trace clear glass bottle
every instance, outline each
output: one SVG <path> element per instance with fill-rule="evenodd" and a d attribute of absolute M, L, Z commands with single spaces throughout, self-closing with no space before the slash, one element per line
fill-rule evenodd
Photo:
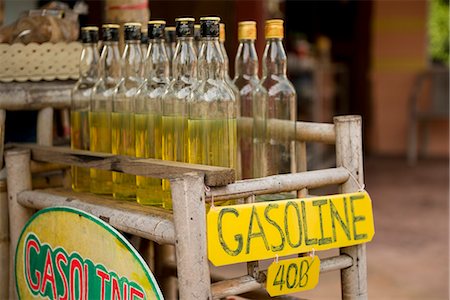
<path fill-rule="evenodd" d="M 296 93 L 294 87 L 287 77 L 286 73 L 287 65 L 287 58 L 283 44 L 284 31 L 283 20 L 274 19 L 266 21 L 265 30 L 266 44 L 263 57 L 263 77 L 261 82 L 268 92 L 268 136 L 269 140 L 268 153 L 268 175 L 289 173 L 296 171 L 295 151 L 295 140 L 296 104 Z M 283 123 L 283 130 L 274 130 L 280 124 L 279 120 L 291 121 Z"/>
<path fill-rule="evenodd" d="M 252 129 L 251 136 L 240 135 L 239 139 L 242 167 L 242 179 L 262 177 L 267 175 L 267 155 L 265 142 L 267 125 L 267 91 L 261 84 L 258 75 L 258 58 L 255 46 L 256 34 L 256 22 L 252 21 L 244 21 L 238 23 L 238 36 L 239 44 L 235 61 L 235 75 L 234 82 L 239 90 L 240 94 L 240 115 L 244 123 L 253 124 Z"/>
<path fill-rule="evenodd" d="M 121 78 L 121 59 L 118 46 L 119 36 L 119 25 L 115 24 L 106 24 L 102 26 L 103 47 L 99 63 L 99 79 L 95 85 L 92 93 L 89 117 L 90 125 L 90 150 L 96 152 L 112 153 L 111 136 L 111 119 L 113 96 L 116 92 L 118 84 Z M 98 194 L 112 194 L 112 172 L 93 168 L 90 171 L 90 192 Z"/>
<path fill-rule="evenodd" d="M 89 119 L 90 99 L 94 85 L 98 79 L 98 71 L 97 67 L 99 56 L 97 47 L 98 39 L 98 28 L 93 26 L 81 28 L 81 38 L 83 45 L 80 61 L 79 71 L 80 77 L 71 92 L 71 149 L 89 150 Z M 72 183 L 72 190 L 79 192 L 88 192 L 90 187 L 90 182 L 89 168 L 71 167 Z"/>
<path fill-rule="evenodd" d="M 145 60 L 145 57 L 148 50 L 149 39 L 148 36 L 148 29 L 144 27 L 142 28 L 141 29 L 141 52 Z"/>
<path fill-rule="evenodd" d="M 164 37 L 164 30 L 166 22 L 160 20 L 148 21 L 148 29 L 149 45 L 145 60 L 145 82 L 136 94 L 135 101 L 135 119 L 136 157 L 162 159 L 162 98 L 169 84 L 169 60 L 166 53 Z M 136 176 L 137 188 L 137 201 L 141 204 L 163 207 L 162 183 L 161 179 Z"/>
<path fill-rule="evenodd" d="M 142 76 L 143 60 L 140 45 L 140 35 L 141 23 L 124 23 L 125 46 L 122 58 L 122 77 L 118 86 L 117 91 L 113 99 L 112 128 L 112 153 L 120 155 L 135 156 L 134 102 L 134 97 L 143 82 Z M 113 196 L 118 199 L 134 200 L 136 195 L 136 176 L 117 172 L 113 172 Z"/>
<path fill-rule="evenodd" d="M 203 164 L 208 165 L 227 167 L 236 169 L 237 152 L 236 129 L 236 120 L 237 112 L 235 95 L 225 80 L 225 72 L 224 59 L 221 50 L 219 40 L 219 24 L 220 18 L 216 17 L 204 17 L 200 19 L 201 24 L 202 44 L 199 57 L 199 84 L 194 91 L 194 96 L 192 100 L 189 104 L 189 163 Z"/>
<path fill-rule="evenodd" d="M 226 38 L 225 29 L 225 25 L 224 23 L 220 23 L 220 29 L 219 40 L 221 52 L 223 56 L 224 60 L 224 64 L 225 80 L 226 82 L 233 91 L 234 92 L 236 97 L 239 97 L 239 90 L 230 77 L 229 72 L 229 59 L 226 51 L 225 44 Z M 236 99 L 237 103 L 239 103 L 238 99 Z"/>
<path fill-rule="evenodd" d="M 219 27 L 220 25 L 219 40 L 220 48 L 224 61 L 225 82 L 232 90 L 235 96 L 235 102 L 237 113 L 236 118 L 240 117 L 240 95 L 239 90 L 231 78 L 229 74 L 229 59 L 226 51 L 225 44 L 226 39 L 225 24 L 220 22 Z M 236 179 L 242 179 L 242 168 L 241 155 L 239 155 L 240 151 L 240 145 L 238 142 L 237 147 L 237 159 L 235 169 L 236 167 Z M 239 141 L 239 131 L 237 134 L 237 138 Z"/>
<path fill-rule="evenodd" d="M 171 79 L 172 77 L 172 63 L 175 52 L 177 41 L 176 31 L 176 27 L 172 26 L 167 26 L 169 27 L 165 27 L 165 41 L 166 51 L 169 61 L 169 75 Z"/>
<path fill-rule="evenodd" d="M 194 24 L 194 44 L 197 55 L 198 58 L 198 56 L 200 51 L 202 40 L 201 33 L 200 24 Z"/>
<path fill-rule="evenodd" d="M 194 18 L 176 18 L 176 25 L 177 43 L 172 66 L 173 78 L 163 98 L 162 137 L 162 157 L 164 160 L 184 162 L 188 162 L 188 123 L 188 102 L 192 102 L 192 91 L 197 85 L 197 57 L 193 43 L 194 29 Z M 168 180 L 163 180 L 164 207 L 170 209 L 172 208 L 170 184 Z"/>

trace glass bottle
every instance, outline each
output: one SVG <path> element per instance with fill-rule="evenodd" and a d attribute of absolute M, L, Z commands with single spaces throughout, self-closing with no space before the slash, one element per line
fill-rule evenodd
<path fill-rule="evenodd" d="M 269 140 L 268 151 L 268 175 L 289 173 L 296 171 L 295 153 L 295 135 L 296 109 L 296 93 L 292 84 L 288 79 L 286 74 L 287 64 L 287 59 L 283 43 L 284 31 L 283 20 L 275 19 L 266 21 L 265 30 L 266 44 L 263 57 L 263 77 L 261 81 L 268 93 L 268 103 L 267 107 L 268 121 L 268 136 Z M 275 130 L 277 124 L 282 124 L 283 130 Z M 288 121 L 282 123 L 278 120 L 283 120 Z"/>
<path fill-rule="evenodd" d="M 99 63 L 99 79 L 95 85 L 92 93 L 90 111 L 89 117 L 90 121 L 90 150 L 96 152 L 112 153 L 111 138 L 111 117 L 113 96 L 120 81 L 121 77 L 121 60 L 118 46 L 119 36 L 119 25 L 115 24 L 106 24 L 102 26 L 103 43 L 103 47 Z M 98 194 L 112 194 L 112 173 L 108 171 L 91 168 L 90 173 L 90 192 Z"/>
<path fill-rule="evenodd" d="M 162 137 L 162 157 L 164 160 L 184 162 L 188 162 L 188 136 L 187 132 L 188 128 L 188 102 L 192 102 L 192 92 L 197 84 L 197 57 L 193 43 L 194 29 L 194 18 L 176 18 L 176 25 L 177 43 L 172 66 L 173 78 L 163 98 Z M 170 209 L 172 208 L 170 188 L 170 184 L 168 180 L 163 180 L 164 207 Z"/>
<path fill-rule="evenodd" d="M 220 22 L 219 27 L 220 31 L 219 32 L 219 40 L 220 48 L 224 61 L 225 82 L 232 90 L 234 94 L 235 98 L 235 102 L 237 114 L 236 117 L 240 117 L 240 95 L 239 90 L 230 77 L 229 72 L 229 59 L 226 51 L 225 44 L 226 37 L 225 30 L 225 24 Z M 236 167 L 236 179 L 242 179 L 242 168 L 241 155 L 237 155 L 237 159 L 235 169 Z M 238 142 L 237 147 L 237 153 L 240 153 L 240 145 Z M 238 135 L 238 141 L 239 139 L 239 132 Z"/>
<path fill-rule="evenodd" d="M 169 84 L 169 60 L 166 53 L 164 35 L 165 21 L 155 20 L 148 22 L 148 28 L 149 46 L 145 61 L 145 82 L 139 90 L 135 98 L 135 122 L 136 144 L 136 157 L 162 159 L 162 138 L 161 133 L 162 111 L 162 98 Z M 136 176 L 137 188 L 137 200 L 140 204 L 158 206 L 163 206 L 162 184 L 161 179 Z"/>
<path fill-rule="evenodd" d="M 172 26 L 168 26 L 170 27 L 165 27 L 165 43 L 166 51 L 169 61 L 169 75 L 171 79 L 172 77 L 172 62 L 176 47 L 177 40 L 176 33 L 176 27 Z"/>
<path fill-rule="evenodd" d="M 237 148 L 236 131 L 236 118 L 237 112 L 235 95 L 232 90 L 227 84 L 225 80 L 225 72 L 224 59 L 221 50 L 219 40 L 219 24 L 220 18 L 216 17 L 204 17 L 200 19 L 201 24 L 202 44 L 199 57 L 199 83 L 194 92 L 194 96 L 192 100 L 189 104 L 189 119 L 188 123 L 189 139 L 189 163 L 203 164 L 208 165 L 227 167 L 236 169 Z"/>
<path fill-rule="evenodd" d="M 122 77 L 117 88 L 117 92 L 114 96 L 113 101 L 112 126 L 112 153 L 120 155 L 135 156 L 135 140 L 134 117 L 134 97 L 143 82 L 141 75 L 142 73 L 143 62 L 140 44 L 140 35 L 141 23 L 124 23 L 125 46 L 122 58 Z M 113 172 L 113 197 L 119 199 L 134 200 L 136 195 L 136 176 L 117 172 Z"/>
<path fill-rule="evenodd" d="M 198 56 L 200 51 L 202 40 L 201 33 L 200 24 L 194 24 L 194 44 L 197 55 L 198 58 Z"/>
<path fill-rule="evenodd" d="M 99 57 L 97 48 L 98 38 L 98 28 L 93 26 L 81 28 L 81 38 L 83 45 L 80 61 L 79 71 L 80 77 L 71 92 L 71 149 L 89 150 L 89 117 L 90 99 L 93 88 L 98 78 L 98 73 L 97 66 Z M 89 168 L 74 167 L 71 168 L 72 182 L 72 190 L 79 192 L 89 192 L 90 182 Z"/>
<path fill-rule="evenodd" d="M 267 175 L 267 162 L 265 141 L 267 122 L 267 91 L 261 84 L 258 75 L 258 58 L 255 46 L 256 34 L 256 22 L 252 21 L 244 21 L 238 23 L 238 36 L 239 44 L 235 61 L 235 75 L 234 82 L 239 90 L 240 94 L 240 116 L 249 123 L 253 124 L 251 133 L 246 136 L 240 134 L 239 139 L 242 167 L 242 179 L 262 177 Z"/>
<path fill-rule="evenodd" d="M 145 59 L 146 54 L 148 50 L 149 39 L 148 36 L 148 29 L 144 27 L 144 28 L 141 29 L 141 52 L 143 56 L 143 59 Z"/>
<path fill-rule="evenodd" d="M 225 80 L 226 82 L 233 91 L 234 92 L 236 97 L 239 97 L 239 90 L 234 83 L 229 74 L 229 59 L 226 51 L 225 44 L 226 38 L 225 29 L 225 25 L 224 23 L 220 23 L 220 31 L 219 38 L 220 48 L 222 55 L 224 59 L 224 68 Z M 239 103 L 238 99 L 236 99 L 237 103 Z"/>

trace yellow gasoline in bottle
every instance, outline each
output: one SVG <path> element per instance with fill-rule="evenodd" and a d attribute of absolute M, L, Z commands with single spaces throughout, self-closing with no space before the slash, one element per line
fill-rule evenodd
<path fill-rule="evenodd" d="M 89 150 L 89 118 L 90 100 L 93 88 L 98 78 L 97 64 L 99 59 L 97 46 L 98 38 L 98 27 L 83 27 L 81 31 L 81 37 L 83 45 L 80 62 L 80 77 L 72 91 L 71 96 L 71 149 Z M 71 168 L 72 182 L 72 190 L 79 192 L 85 192 L 89 191 L 90 182 L 89 168 L 74 167 Z"/>
<path fill-rule="evenodd" d="M 135 156 L 135 135 L 134 104 L 134 98 L 142 83 L 142 74 L 143 62 L 140 44 L 141 23 L 125 23 L 124 28 L 125 34 L 125 48 L 122 57 L 122 78 L 118 86 L 117 92 L 113 98 L 113 109 L 111 121 L 112 131 L 112 153 L 118 155 Z M 113 171 L 113 197 L 118 199 L 131 200 L 135 200 L 136 194 L 136 176 Z"/>
<path fill-rule="evenodd" d="M 135 98 L 135 129 L 136 151 L 136 157 L 141 158 L 149 158 L 162 159 L 162 98 L 169 84 L 169 60 L 166 51 L 164 37 L 165 25 L 165 21 L 156 20 L 148 22 L 148 35 L 149 41 L 148 50 L 145 61 L 145 76 L 146 80 L 139 90 Z M 151 178 L 143 176 L 136 176 L 137 190 L 136 195 L 138 203 L 145 205 L 149 205 L 162 207 L 163 203 L 162 180 L 158 178 Z"/>

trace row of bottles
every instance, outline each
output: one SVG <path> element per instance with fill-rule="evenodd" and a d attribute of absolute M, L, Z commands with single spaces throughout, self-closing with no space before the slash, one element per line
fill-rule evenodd
<path fill-rule="evenodd" d="M 81 32 L 83 44 L 80 66 L 80 78 L 73 91 L 72 118 L 72 148 L 113 154 L 228 167 L 236 169 L 238 178 L 251 178 L 295 171 L 293 132 L 295 135 L 295 91 L 286 76 L 286 55 L 283 48 L 283 20 L 269 20 L 266 24 L 266 35 L 267 43 L 263 58 L 263 79 L 258 79 L 258 60 L 254 44 L 256 37 L 256 22 L 239 22 L 239 47 L 236 59 L 236 75 L 233 81 L 228 74 L 228 59 L 224 46 L 225 28 L 218 17 L 202 17 L 200 21 L 200 28 L 196 30 L 193 18 L 177 18 L 175 27 L 176 47 L 171 46 L 174 38 L 171 30 L 166 30 L 165 21 L 149 21 L 147 34 L 148 47 L 141 35 L 141 26 L 138 22 L 124 24 L 125 46 L 122 56 L 118 49 L 119 26 L 112 24 L 102 25 L 103 44 L 100 58 L 97 51 L 98 31 L 97 27 L 84 27 Z M 72 167 L 72 186 L 75 191 L 88 191 L 98 194 L 110 194 L 119 199 L 137 199 L 138 203 L 171 208 L 170 181 L 101 170 Z M 253 123 L 253 137 L 237 136 L 237 120 L 239 115 L 250 118 Z M 291 120 L 293 128 L 289 135 L 283 136 L 283 130 L 269 131 L 271 119 Z"/>

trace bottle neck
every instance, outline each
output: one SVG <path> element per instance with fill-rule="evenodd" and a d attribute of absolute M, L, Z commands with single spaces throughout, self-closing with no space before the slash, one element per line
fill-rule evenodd
<path fill-rule="evenodd" d="M 121 61 L 120 52 L 118 46 L 118 42 L 104 42 L 104 45 L 100 59 L 99 69 L 100 75 L 104 80 L 111 80 L 118 81 L 121 77 Z"/>
<path fill-rule="evenodd" d="M 169 60 L 167 55 L 165 41 L 162 39 L 153 39 L 149 41 L 148 49 L 145 62 L 145 73 L 147 80 L 157 79 L 159 81 L 163 81 L 167 82 L 169 79 Z"/>
<path fill-rule="evenodd" d="M 172 66 L 172 75 L 173 79 L 178 80 L 183 78 L 188 80 L 197 78 L 197 58 L 194 46 L 192 37 L 183 37 L 178 39 L 175 52 L 173 59 Z"/>
<path fill-rule="evenodd" d="M 225 70 L 224 63 L 224 59 L 218 38 L 209 38 L 203 38 L 202 45 L 200 50 L 199 59 L 199 80 L 216 79 L 224 79 Z"/>
<path fill-rule="evenodd" d="M 267 41 L 263 57 L 263 76 L 271 75 L 275 75 L 286 76 L 287 62 L 287 58 L 281 38 L 272 38 Z"/>
<path fill-rule="evenodd" d="M 220 42 L 220 46 L 221 50 L 224 60 L 224 68 L 225 74 L 229 74 L 229 59 L 226 50 L 224 42 Z"/>
<path fill-rule="evenodd" d="M 131 79 L 139 81 L 141 80 L 142 74 L 143 58 L 140 45 L 140 41 L 131 40 L 126 42 L 122 59 L 123 72 L 122 75 L 125 78 Z"/>
<path fill-rule="evenodd" d="M 241 40 L 238 49 L 235 62 L 235 72 L 237 77 L 244 75 L 249 76 L 254 76 L 258 77 L 258 58 L 257 53 L 255 47 L 254 40 Z"/>
<path fill-rule="evenodd" d="M 79 69 L 80 81 L 88 83 L 91 82 L 95 83 L 99 76 L 98 71 L 98 66 L 99 56 L 97 47 L 97 43 L 87 43 L 83 45 L 80 61 Z"/>

